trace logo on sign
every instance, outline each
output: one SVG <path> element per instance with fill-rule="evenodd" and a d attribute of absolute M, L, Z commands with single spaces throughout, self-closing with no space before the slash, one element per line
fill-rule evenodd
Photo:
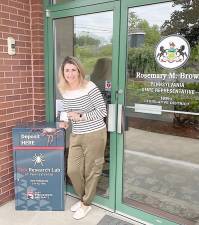
<path fill-rule="evenodd" d="M 178 68 L 182 66 L 186 63 L 189 58 L 190 54 L 190 47 L 188 42 L 184 37 L 177 35 L 171 35 L 162 39 L 157 46 L 155 50 L 155 58 L 158 64 L 162 67 L 168 69 L 173 69 Z"/>
<path fill-rule="evenodd" d="M 105 83 L 105 89 L 106 91 L 110 91 L 112 86 L 111 81 L 106 80 Z"/>
<path fill-rule="evenodd" d="M 43 162 L 45 162 L 45 158 L 43 154 L 42 155 L 41 153 L 37 155 L 36 153 L 32 158 L 33 163 L 34 161 L 34 166 L 38 164 L 41 164 L 43 167 Z"/>
<path fill-rule="evenodd" d="M 30 192 L 27 192 L 27 199 L 34 199 L 34 193 L 32 191 L 28 191 Z"/>

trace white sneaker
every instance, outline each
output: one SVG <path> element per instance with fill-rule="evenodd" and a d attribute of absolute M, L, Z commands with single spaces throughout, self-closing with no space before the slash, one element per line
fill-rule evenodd
<path fill-rule="evenodd" d="M 91 209 L 91 206 L 82 206 L 74 213 L 73 218 L 78 220 L 84 218 L 88 213 Z"/>
<path fill-rule="evenodd" d="M 81 206 L 83 203 L 80 201 L 76 202 L 72 207 L 71 205 L 71 210 L 72 212 L 76 212 Z"/>

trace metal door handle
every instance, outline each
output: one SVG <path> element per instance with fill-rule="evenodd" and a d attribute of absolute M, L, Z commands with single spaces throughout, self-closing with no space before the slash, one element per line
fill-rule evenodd
<path fill-rule="evenodd" d="M 124 106 L 122 104 L 118 104 L 118 113 L 117 128 L 117 133 L 118 133 L 122 134 L 124 131 L 124 123 L 125 125 L 124 120 Z"/>
<path fill-rule="evenodd" d="M 116 104 L 108 104 L 108 130 L 109 132 L 113 132 L 116 131 Z"/>

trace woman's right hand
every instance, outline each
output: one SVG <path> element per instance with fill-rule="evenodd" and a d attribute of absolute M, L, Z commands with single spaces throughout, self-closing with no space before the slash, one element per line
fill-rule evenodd
<path fill-rule="evenodd" d="M 67 122 L 63 121 L 59 122 L 59 128 L 62 128 L 67 129 L 69 126 Z"/>

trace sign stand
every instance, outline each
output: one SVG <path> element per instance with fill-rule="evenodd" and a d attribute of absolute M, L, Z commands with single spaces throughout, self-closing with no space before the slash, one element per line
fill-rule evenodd
<path fill-rule="evenodd" d="M 16 210 L 27 210 L 50 211 L 64 211 L 64 160 L 65 138 L 65 133 L 64 129 L 58 129 L 52 126 L 35 126 L 33 127 L 19 127 L 13 128 L 13 144 L 14 166 L 15 190 L 15 206 Z"/>

